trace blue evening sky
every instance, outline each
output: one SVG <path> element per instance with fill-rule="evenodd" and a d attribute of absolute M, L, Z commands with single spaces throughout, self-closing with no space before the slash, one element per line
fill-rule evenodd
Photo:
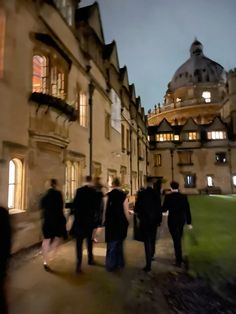
<path fill-rule="evenodd" d="M 136 95 L 141 97 L 142 105 L 145 109 L 145 113 L 157 103 L 162 103 L 168 84 L 178 67 L 189 58 L 189 48 L 195 37 L 202 42 L 204 49 L 204 54 L 211 59 L 219 63 L 224 67 L 226 71 L 236 67 L 236 0 L 98 0 L 101 16 L 106 45 L 115 39 L 117 45 L 120 67 L 127 66 L 129 79 L 129 84 L 135 83 Z M 80 7 L 92 4 L 94 0 L 81 0 Z"/>

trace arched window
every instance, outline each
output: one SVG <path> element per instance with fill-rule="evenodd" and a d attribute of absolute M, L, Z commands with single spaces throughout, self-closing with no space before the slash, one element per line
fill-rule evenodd
<path fill-rule="evenodd" d="M 22 209 L 22 194 L 23 174 L 23 170 L 22 161 L 16 158 L 13 159 L 9 161 L 9 173 L 8 194 L 8 207 L 11 209 Z"/>
<path fill-rule="evenodd" d="M 48 89 L 48 62 L 46 57 L 44 56 L 38 55 L 34 55 L 33 58 L 33 67 L 32 86 L 32 91 L 35 92 L 47 93 Z"/>
<path fill-rule="evenodd" d="M 71 201 L 71 189 L 70 185 L 71 177 L 71 162 L 69 161 L 66 162 L 65 173 L 65 200 L 67 201 Z"/>
<path fill-rule="evenodd" d="M 70 201 L 74 198 L 75 192 L 78 187 L 79 168 L 78 162 L 74 162 L 68 161 L 66 162 L 65 175 L 65 197 L 66 201 Z"/>
<path fill-rule="evenodd" d="M 84 127 L 87 127 L 88 121 L 88 111 L 87 98 L 85 93 L 79 90 L 79 86 L 78 88 L 77 86 L 76 99 L 75 107 L 78 112 L 78 116 L 79 124 Z"/>

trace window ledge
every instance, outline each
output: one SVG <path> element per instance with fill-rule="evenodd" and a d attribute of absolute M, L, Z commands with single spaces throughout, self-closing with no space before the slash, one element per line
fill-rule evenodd
<path fill-rule="evenodd" d="M 24 213 L 27 211 L 20 209 L 9 209 L 9 214 L 17 214 Z"/>

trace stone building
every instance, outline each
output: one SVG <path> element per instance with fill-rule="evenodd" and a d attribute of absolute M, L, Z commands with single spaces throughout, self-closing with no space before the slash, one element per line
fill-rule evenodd
<path fill-rule="evenodd" d="M 169 183 L 173 179 L 179 181 L 181 190 L 187 193 L 236 193 L 236 187 L 236 95 L 236 75 L 234 70 L 227 73 L 222 66 L 204 55 L 202 43 L 195 39 L 190 48 L 190 58 L 178 68 L 168 86 L 164 99 L 163 105 L 155 106 L 154 111 L 149 111 L 148 118 L 150 146 L 150 174 L 155 177 L 162 177 L 166 182 L 163 187 L 168 189 Z"/>
<path fill-rule="evenodd" d="M 39 199 L 46 188 L 46 182 L 52 177 L 58 179 L 66 201 L 70 201 L 73 197 L 75 189 L 81 184 L 84 176 L 90 174 L 101 177 L 103 183 L 110 188 L 113 177 L 120 176 L 123 187 L 128 188 L 130 195 L 134 195 L 143 182 L 147 172 L 147 133 L 146 120 L 140 98 L 136 96 L 134 84 L 129 82 L 127 68 L 119 65 L 118 53 L 115 41 L 109 44 L 105 43 L 98 3 L 80 9 L 79 1 L 71 0 L 60 1 L 40 0 L 23 1 L 19 0 L 2 0 L 0 4 L 0 87 L 1 103 L 0 128 L 0 204 L 9 208 L 14 230 L 13 252 L 41 241 L 41 229 Z"/>

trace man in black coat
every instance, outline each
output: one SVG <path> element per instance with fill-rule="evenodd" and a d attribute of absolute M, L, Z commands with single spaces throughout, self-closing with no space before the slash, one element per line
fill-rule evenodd
<path fill-rule="evenodd" d="M 172 181 L 170 184 L 171 189 L 171 193 L 166 195 L 163 204 L 163 211 L 169 211 L 168 218 L 168 227 L 173 240 L 175 255 L 175 266 L 180 267 L 183 261 L 182 254 L 182 244 L 181 244 L 184 226 L 187 222 L 189 229 L 192 229 L 191 220 L 191 215 L 189 203 L 186 195 L 179 192 L 179 186 L 178 182 Z"/>
<path fill-rule="evenodd" d="M 8 211 L 4 207 L 0 207 L 0 313 L 3 314 L 7 314 L 8 312 L 6 298 L 6 293 L 5 288 L 6 280 L 7 268 L 10 255 L 11 247 L 11 233 L 10 220 Z"/>
<path fill-rule="evenodd" d="M 135 208 L 134 210 L 140 220 L 140 227 L 143 238 L 144 243 L 146 262 L 146 266 L 142 269 L 147 272 L 151 271 L 151 262 L 154 257 L 155 251 L 156 235 L 158 226 L 161 224 L 162 218 L 161 201 L 160 197 L 160 193 L 154 190 L 152 186 L 152 181 L 149 177 L 147 180 L 147 187 L 138 192 L 137 199 L 135 204 Z"/>
<path fill-rule="evenodd" d="M 73 206 L 74 220 L 72 228 L 72 234 L 76 239 L 76 251 L 77 257 L 76 272 L 81 272 L 82 258 L 83 241 L 86 237 L 87 242 L 88 264 L 93 265 L 94 264 L 93 253 L 93 243 L 92 239 L 93 231 L 96 226 L 96 214 L 98 205 L 97 202 L 97 195 L 95 190 L 93 184 L 91 176 L 87 176 L 86 181 L 82 187 L 77 189 L 75 197 L 73 202 Z"/>

